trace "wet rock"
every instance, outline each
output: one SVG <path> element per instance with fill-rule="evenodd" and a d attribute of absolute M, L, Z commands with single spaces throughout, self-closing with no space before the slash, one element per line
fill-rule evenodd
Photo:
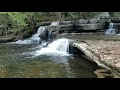
<path fill-rule="evenodd" d="M 56 39 L 58 34 L 57 30 L 56 32 L 53 32 L 52 35 L 52 39 Z"/>
<path fill-rule="evenodd" d="M 39 36 L 42 40 L 48 40 L 48 34 L 49 34 L 48 30 L 44 30 Z"/>

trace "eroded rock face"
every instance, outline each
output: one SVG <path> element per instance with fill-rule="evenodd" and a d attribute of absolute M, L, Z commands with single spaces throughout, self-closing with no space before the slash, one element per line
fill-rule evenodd
<path fill-rule="evenodd" d="M 83 19 L 79 19 L 78 22 L 78 24 L 87 24 L 88 22 L 88 20 Z"/>
<path fill-rule="evenodd" d="M 92 19 L 88 21 L 88 24 L 94 24 L 98 23 L 98 19 Z"/>
<path fill-rule="evenodd" d="M 48 30 L 44 30 L 39 36 L 42 40 L 48 40 L 48 32 L 49 34 Z"/>
<path fill-rule="evenodd" d="M 101 14 L 99 14 L 95 17 L 98 18 L 110 18 L 110 16 L 109 12 L 101 12 Z"/>
<path fill-rule="evenodd" d="M 0 32 L 0 36 L 3 36 L 4 32 L 5 31 L 1 29 Z"/>
<path fill-rule="evenodd" d="M 15 40 L 15 38 L 13 37 L 7 36 L 9 37 L 2 36 L 4 37 L 0 37 L 0 43 L 9 42 L 11 42 Z"/>
<path fill-rule="evenodd" d="M 77 47 L 82 51 L 90 58 L 100 66 L 103 66 L 101 67 L 106 68 L 112 71 L 116 71 L 116 73 L 120 75 L 120 49 L 119 51 L 120 47 L 120 41 L 110 41 L 98 40 L 94 41 L 90 40 L 85 40 L 84 42 L 72 44 Z"/>
<path fill-rule="evenodd" d="M 80 25 L 82 28 L 82 30 L 99 30 L 102 29 L 100 30 L 104 29 L 105 25 L 106 24 L 82 24 Z"/>
<path fill-rule="evenodd" d="M 120 23 L 120 16 L 118 17 L 111 17 L 111 22 L 116 23 Z"/>
<path fill-rule="evenodd" d="M 71 31 L 71 33 L 75 31 L 74 30 L 78 31 L 76 30 L 80 31 L 81 30 L 101 30 L 105 29 L 105 23 L 101 24 L 97 23 L 95 24 L 76 24 L 74 27 L 72 24 L 70 25 L 71 24 L 67 25 L 63 25 L 55 27 L 49 26 L 46 28 L 48 31 L 61 31 L 62 33 L 62 31 L 66 32 L 67 31 Z"/>
<path fill-rule="evenodd" d="M 46 26 L 48 26 L 52 23 L 49 21 L 47 22 L 36 22 L 36 26 L 34 27 Z"/>
<path fill-rule="evenodd" d="M 65 25 L 72 24 L 72 21 L 61 21 L 60 20 L 59 25 Z"/>

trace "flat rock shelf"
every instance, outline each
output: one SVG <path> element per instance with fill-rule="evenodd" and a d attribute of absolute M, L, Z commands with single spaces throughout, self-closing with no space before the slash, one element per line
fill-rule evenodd
<path fill-rule="evenodd" d="M 120 77 L 120 41 L 111 41 L 97 40 L 91 41 L 93 40 L 83 40 L 85 41 L 76 42 L 78 43 L 73 43 L 73 46 L 76 47 L 83 52 L 86 56 L 90 58 L 90 60 L 97 63 L 98 65 L 99 66 L 100 66 L 107 69 L 108 70 L 110 70 L 113 75 L 113 77 Z"/>

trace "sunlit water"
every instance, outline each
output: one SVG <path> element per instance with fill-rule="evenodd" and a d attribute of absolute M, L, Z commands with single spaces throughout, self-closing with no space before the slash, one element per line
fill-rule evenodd
<path fill-rule="evenodd" d="M 44 55 L 58 55 L 58 53 L 61 57 L 61 55 L 64 56 L 69 56 L 69 41 L 71 40 L 64 38 L 60 38 L 62 39 L 58 39 L 54 41 L 51 43 L 49 43 L 49 45 L 47 47 L 41 48 L 35 51 L 35 56 Z"/>
<path fill-rule="evenodd" d="M 90 62 L 85 58 L 78 56 L 71 56 L 73 55 L 67 56 L 55 56 L 41 55 L 33 58 L 32 56 L 34 56 L 29 52 L 33 52 L 37 50 L 36 45 L 22 45 L 4 44 L 0 44 L 0 78 L 96 78 L 96 76 L 94 73 L 95 70 L 97 66 L 94 63 Z"/>

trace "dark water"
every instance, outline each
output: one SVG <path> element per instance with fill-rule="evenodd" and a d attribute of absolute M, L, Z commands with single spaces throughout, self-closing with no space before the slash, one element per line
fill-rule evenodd
<path fill-rule="evenodd" d="M 94 73 L 94 72 L 97 67 L 97 65 L 96 64 L 89 61 L 85 58 L 80 56 L 46 56 L 44 55 L 32 58 L 30 54 L 25 54 L 28 53 L 33 52 L 34 50 L 33 48 L 37 46 L 33 45 L 16 45 L 4 44 L 0 44 L 0 78 L 96 78 L 96 76 Z"/>

